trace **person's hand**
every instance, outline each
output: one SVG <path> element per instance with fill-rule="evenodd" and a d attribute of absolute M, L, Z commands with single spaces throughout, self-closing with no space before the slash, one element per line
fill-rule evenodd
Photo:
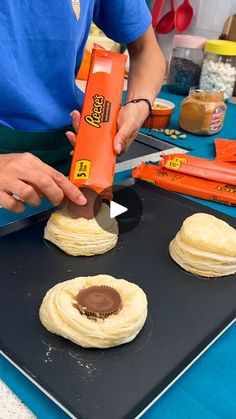
<path fill-rule="evenodd" d="M 139 130 L 149 114 L 149 110 L 147 104 L 143 101 L 136 103 L 130 103 L 123 107 L 121 109 L 118 115 L 117 123 L 118 125 L 118 131 L 114 139 L 114 147 L 116 154 L 125 153 L 128 149 L 131 144 L 137 136 Z"/>
<path fill-rule="evenodd" d="M 75 133 L 71 131 L 67 131 L 66 134 L 66 135 L 72 146 L 74 148 L 76 140 L 76 135 L 78 131 L 80 120 L 80 115 L 79 111 L 75 110 L 73 110 L 70 115 L 72 119 L 72 123 Z M 73 149 L 70 154 L 72 155 L 73 153 Z"/>
<path fill-rule="evenodd" d="M 70 182 L 64 175 L 42 162 L 40 159 L 29 153 L 23 153 L 19 154 L 6 154 L 0 155 L 0 206 L 18 213 L 24 211 L 25 207 L 24 202 L 32 206 L 39 206 L 42 196 L 46 197 L 55 205 L 59 205 L 66 197 L 78 205 L 85 205 L 87 201 L 79 189 Z"/>
<path fill-rule="evenodd" d="M 120 109 L 117 120 L 118 131 L 114 139 L 114 150 L 118 155 L 127 151 L 129 147 L 136 137 L 140 128 L 145 120 L 149 116 L 149 111 L 146 102 L 141 102 L 137 103 L 130 103 Z M 73 147 L 75 146 L 76 134 L 78 131 L 80 119 L 80 113 L 75 109 L 71 114 L 73 127 L 75 131 L 75 134 L 71 131 L 66 132 L 66 135 Z"/>

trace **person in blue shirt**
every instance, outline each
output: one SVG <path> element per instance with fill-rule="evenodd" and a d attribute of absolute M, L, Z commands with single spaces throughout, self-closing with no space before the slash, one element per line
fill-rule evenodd
<path fill-rule="evenodd" d="M 87 201 L 82 194 L 67 178 L 70 161 L 70 152 L 75 140 L 75 133 L 70 129 L 72 116 L 73 131 L 77 132 L 83 97 L 82 92 L 76 87 L 75 78 L 81 63 L 85 45 L 92 21 L 110 38 L 127 46 L 130 56 L 130 67 L 127 96 L 126 101 L 145 97 L 152 103 L 162 84 L 165 70 L 165 62 L 157 43 L 151 25 L 151 17 L 145 0 L 15 0 L 5 0 L 1 3 L 0 20 L 0 54 L 1 58 L 0 79 L 0 205 L 17 213 L 21 212 L 25 209 L 24 202 L 34 206 L 40 205 L 41 196 L 45 196 L 56 206 L 66 197 L 79 205 L 84 205 Z M 134 139 L 139 129 L 149 113 L 148 103 L 144 101 L 130 103 L 121 108 L 118 118 L 118 132 L 114 140 L 114 148 L 117 154 L 125 152 Z"/>

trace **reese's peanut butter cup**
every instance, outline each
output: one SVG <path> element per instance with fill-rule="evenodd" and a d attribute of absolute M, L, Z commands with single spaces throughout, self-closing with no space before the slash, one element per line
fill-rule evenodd
<path fill-rule="evenodd" d="M 68 199 L 67 200 L 67 208 L 69 213 L 71 217 L 77 219 L 77 218 L 81 218 L 90 219 L 96 216 L 101 206 L 102 202 L 101 196 L 99 195 L 94 191 L 90 188 L 86 187 L 81 187 L 81 191 L 87 200 L 87 204 L 83 205 L 77 205 L 73 202 Z"/>
<path fill-rule="evenodd" d="M 87 288 L 80 290 L 76 298 L 78 304 L 78 308 L 80 312 L 88 317 L 105 318 L 112 314 L 118 312 L 122 304 L 120 294 L 113 288 L 109 286 L 102 285 L 100 286 L 91 286 Z"/>
<path fill-rule="evenodd" d="M 102 194 L 104 198 L 111 200 L 112 196 L 111 186 L 115 168 L 116 156 L 113 145 L 113 140 L 117 131 L 117 116 L 119 111 L 122 98 L 125 70 L 126 55 L 96 48 L 92 52 L 91 61 L 89 73 L 77 137 L 72 160 L 69 178 L 72 183 L 78 187 L 89 187 L 99 194 Z"/>

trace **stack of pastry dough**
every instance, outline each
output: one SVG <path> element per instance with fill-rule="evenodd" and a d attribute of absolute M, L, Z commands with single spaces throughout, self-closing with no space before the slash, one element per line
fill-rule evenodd
<path fill-rule="evenodd" d="M 176 263 L 186 270 L 194 274 L 206 277 L 216 277 L 229 275 L 236 273 L 236 230 L 225 222 L 211 215 L 204 213 L 196 213 L 185 220 L 180 230 L 170 244 L 169 249 L 170 254 Z"/>
<path fill-rule="evenodd" d="M 145 294 L 140 287 L 123 279 L 117 279 L 107 275 L 95 275 L 97 276 L 80 277 L 60 283 L 59 283 L 49 290 L 43 300 L 40 310 L 40 319 L 43 325 L 51 332 L 64 337 L 81 346 L 86 347 L 106 348 L 123 344 L 131 341 L 135 338 L 142 328 L 145 322 L 147 315 L 147 299 Z M 95 319 L 88 318 L 86 315 L 81 314 L 77 306 L 76 297 L 80 290 L 88 287 L 102 285 L 113 287 L 120 295 L 122 303 L 122 307 L 119 312 L 111 315 L 104 319 L 99 318 Z"/>
<path fill-rule="evenodd" d="M 66 209 L 62 209 L 57 211 L 52 214 L 45 228 L 44 234 L 44 238 L 50 241 L 67 253 L 74 256 L 90 256 L 98 254 L 102 254 L 112 249 L 116 245 L 118 238 L 118 225 L 116 219 L 109 216 L 109 206 L 103 203 L 98 213 L 95 218 L 89 220 L 82 218 L 75 219 L 71 218 Z"/>

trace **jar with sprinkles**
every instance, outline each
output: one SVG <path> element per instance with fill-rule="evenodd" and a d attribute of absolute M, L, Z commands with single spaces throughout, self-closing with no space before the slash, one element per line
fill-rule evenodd
<path fill-rule="evenodd" d="M 187 95 L 191 87 L 199 85 L 199 82 L 201 73 L 201 69 L 203 58 L 203 50 L 206 42 L 206 38 L 201 37 L 197 36 L 183 35 L 175 35 L 173 39 L 173 48 L 172 55 L 169 66 L 168 77 L 168 81 L 169 89 L 174 93 L 183 95 Z"/>
<path fill-rule="evenodd" d="M 224 100 L 228 100 L 232 96 L 235 82 L 236 78 L 236 42 L 221 40 L 208 40 L 205 46 L 205 53 L 203 62 L 201 75 L 200 82 L 200 89 L 214 92 L 220 91 L 224 93 Z"/>

